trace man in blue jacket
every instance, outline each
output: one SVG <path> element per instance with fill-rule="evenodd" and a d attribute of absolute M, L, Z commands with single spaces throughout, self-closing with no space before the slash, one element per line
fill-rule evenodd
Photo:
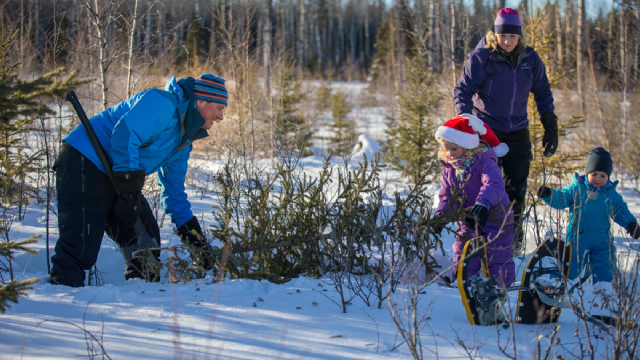
<path fill-rule="evenodd" d="M 515 219 L 519 220 L 525 208 L 526 190 L 532 153 L 528 127 L 527 105 L 530 93 L 532 93 L 544 128 L 543 147 L 545 147 L 544 156 L 551 157 L 555 152 L 558 145 L 557 118 L 554 113 L 554 101 L 544 64 L 534 49 L 525 46 L 521 36 L 522 26 L 518 12 L 510 8 L 503 8 L 498 13 L 493 27 L 469 55 L 461 76 L 454 91 L 457 114 L 471 113 L 486 123 L 495 133 L 501 143 L 505 143 L 509 148 L 509 153 L 498 161 L 503 171 L 507 194 L 514 204 L 513 208 Z M 517 221 L 514 252 L 519 252 L 523 238 L 521 222 Z"/>
<path fill-rule="evenodd" d="M 85 272 L 95 264 L 105 231 L 123 250 L 138 242 L 133 225 L 139 217 L 148 234 L 159 241 L 160 231 L 149 204 L 141 194 L 146 175 L 158 172 L 158 182 L 162 189 L 161 198 L 165 211 L 177 228 L 177 232 L 183 242 L 205 251 L 211 248 L 203 240 L 201 228 L 191 209 L 184 186 L 191 151 L 195 140 L 205 138 L 213 124 L 223 120 L 228 98 L 224 80 L 211 74 L 204 74 L 197 78 L 187 77 L 177 82 L 174 76 L 166 83 L 165 90 L 153 89 L 146 90 L 102 112 L 90 119 L 93 128 L 112 165 L 114 183 L 109 179 L 83 126 L 79 125 L 65 138 L 54 166 L 58 199 L 58 218 L 59 236 L 52 259 L 51 283 L 77 287 L 84 286 Z M 126 256 L 125 278 L 143 278 L 150 281 L 158 281 L 158 274 L 144 270 L 140 258 Z M 206 268 L 208 264 L 202 263 L 204 259 L 192 252 L 193 260 Z M 159 257 L 159 250 L 153 253 Z"/>

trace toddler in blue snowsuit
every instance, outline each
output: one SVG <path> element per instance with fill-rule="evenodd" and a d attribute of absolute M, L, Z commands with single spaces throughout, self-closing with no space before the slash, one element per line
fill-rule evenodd
<path fill-rule="evenodd" d="M 608 180 L 612 170 L 612 162 L 610 154 L 604 149 L 599 147 L 591 150 L 588 156 L 585 168 L 585 175 L 580 176 L 576 173 L 571 183 L 559 190 L 554 190 L 545 186 L 541 186 L 538 191 L 538 196 L 548 205 L 556 209 L 562 209 L 569 208 L 569 224 L 567 230 L 567 240 L 573 244 L 569 278 L 574 279 L 579 275 L 585 264 L 589 262 L 593 264 L 593 279 L 594 283 L 601 281 L 611 282 L 616 268 L 616 252 L 611 231 L 611 220 L 626 229 L 628 234 L 635 239 L 640 238 L 640 230 L 636 219 L 630 212 L 621 195 L 616 192 L 618 181 L 612 182 Z"/>

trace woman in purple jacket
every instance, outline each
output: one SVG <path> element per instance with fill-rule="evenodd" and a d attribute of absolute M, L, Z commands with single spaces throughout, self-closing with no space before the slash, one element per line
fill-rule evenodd
<path fill-rule="evenodd" d="M 506 144 L 501 144 L 491 129 L 474 115 L 465 114 L 451 119 L 437 130 L 435 136 L 443 148 L 439 154 L 444 167 L 442 174 L 442 186 L 439 193 L 439 203 L 435 216 L 441 216 L 460 207 L 460 202 L 451 200 L 452 194 L 461 193 L 464 197 L 464 208 L 472 208 L 464 220 L 458 223 L 457 238 L 453 246 L 454 256 L 454 277 L 466 241 L 477 236 L 484 236 L 487 243 L 487 256 L 489 271 L 492 276 L 497 275 L 503 279 L 506 287 L 515 280 L 515 266 L 511 256 L 514 238 L 513 229 L 513 216 L 501 171 L 497 164 L 498 156 L 503 156 L 510 150 Z M 480 272 L 480 261 L 476 258 L 470 262 L 467 273 L 471 276 Z M 489 220 L 489 213 L 495 214 Z"/>
<path fill-rule="evenodd" d="M 542 144 L 545 148 L 543 156 L 550 157 L 555 153 L 558 143 L 557 118 L 554 113 L 553 97 L 543 63 L 537 53 L 532 48 L 525 46 L 521 36 L 522 26 L 518 12 L 510 8 L 503 8 L 498 13 L 493 27 L 469 55 L 461 76 L 454 91 L 457 114 L 470 113 L 484 121 L 495 133 L 499 140 L 509 146 L 509 154 L 499 160 L 498 164 L 503 170 L 506 190 L 510 200 L 514 202 L 513 210 L 517 221 L 515 250 L 519 251 L 522 246 L 522 231 L 520 218 L 524 210 L 530 163 L 532 159 L 531 145 L 528 128 L 527 105 L 530 93 L 533 93 L 544 130 Z"/>

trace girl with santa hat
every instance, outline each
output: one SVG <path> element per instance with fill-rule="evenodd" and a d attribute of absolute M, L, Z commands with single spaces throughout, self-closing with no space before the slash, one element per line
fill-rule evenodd
<path fill-rule="evenodd" d="M 452 198 L 454 194 L 463 194 L 462 206 L 469 210 L 464 220 L 458 222 L 457 239 L 453 246 L 454 256 L 454 277 L 457 272 L 457 265 L 460 260 L 465 242 L 478 236 L 485 236 L 488 266 L 491 276 L 496 275 L 504 280 L 503 286 L 509 286 L 515 279 L 515 266 L 511 256 L 514 238 L 513 225 L 513 215 L 510 202 L 506 192 L 501 170 L 497 163 L 499 157 L 504 156 L 509 150 L 507 145 L 499 142 L 493 131 L 477 117 L 469 114 L 464 114 L 453 118 L 437 129 L 435 136 L 442 146 L 439 155 L 444 167 L 442 174 L 442 186 L 439 193 L 439 204 L 436 211 L 436 217 L 446 217 L 448 213 L 455 212 L 462 203 Z M 480 263 L 477 257 L 468 266 L 468 275 L 472 276 L 480 272 Z"/>

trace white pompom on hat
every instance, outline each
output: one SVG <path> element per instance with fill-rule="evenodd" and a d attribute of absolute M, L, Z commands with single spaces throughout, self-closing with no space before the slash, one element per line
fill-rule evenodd
<path fill-rule="evenodd" d="M 470 114 L 462 114 L 449 120 L 437 129 L 435 136 L 438 140 L 443 139 L 455 144 L 466 149 L 476 149 L 479 145 L 480 137 L 491 146 L 498 157 L 506 155 L 509 149 L 507 145 L 500 142 L 494 132 L 481 120 L 475 116 Z"/>

